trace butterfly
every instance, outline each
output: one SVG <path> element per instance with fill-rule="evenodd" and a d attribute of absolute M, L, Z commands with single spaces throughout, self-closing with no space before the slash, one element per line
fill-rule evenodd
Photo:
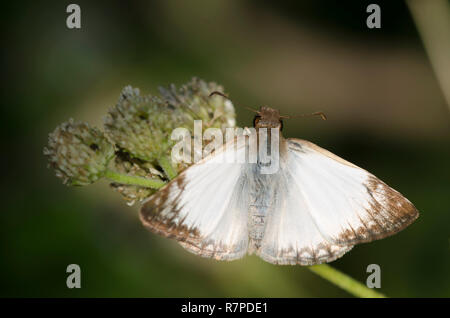
<path fill-rule="evenodd" d="M 279 168 L 274 174 L 261 173 L 264 166 L 259 160 L 255 163 L 242 162 L 224 163 L 231 152 L 238 154 L 248 151 L 248 143 L 238 142 L 238 136 L 203 159 L 189 167 L 152 196 L 145 200 L 140 210 L 140 218 L 143 224 L 155 233 L 177 240 L 185 249 L 200 256 L 229 261 L 241 258 L 247 254 L 255 254 L 272 264 L 311 265 L 334 261 L 352 249 L 354 245 L 384 238 L 400 231 L 413 222 L 420 215 L 413 204 L 401 194 L 367 171 L 308 141 L 294 138 L 285 138 L 281 135 L 282 121 L 279 111 L 268 107 L 261 107 L 253 120 L 256 131 L 266 128 L 279 130 Z"/>

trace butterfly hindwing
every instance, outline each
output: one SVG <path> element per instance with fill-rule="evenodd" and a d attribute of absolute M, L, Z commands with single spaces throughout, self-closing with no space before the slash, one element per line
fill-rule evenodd
<path fill-rule="evenodd" d="M 329 262 L 341 256 L 352 248 L 352 245 L 344 246 L 339 245 L 330 240 L 317 226 L 308 209 L 308 205 L 300 188 L 293 182 L 293 177 L 288 170 L 283 169 L 283 165 L 278 173 L 271 176 L 274 185 L 270 192 L 272 192 L 271 201 L 271 205 L 267 208 L 265 230 L 259 248 L 254 252 L 266 261 L 275 264 L 285 265 L 288 264 L 312 265 L 324 262 Z"/>

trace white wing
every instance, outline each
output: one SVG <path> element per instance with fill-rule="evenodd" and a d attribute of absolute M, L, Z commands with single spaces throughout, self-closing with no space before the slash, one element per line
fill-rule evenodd
<path fill-rule="evenodd" d="M 279 264 L 296 264 L 309 265 L 332 261 L 349 251 L 354 244 L 371 241 L 391 235 L 403 229 L 418 217 L 418 212 L 412 204 L 399 193 L 368 172 L 307 141 L 296 139 L 287 139 L 287 155 L 280 164 L 279 188 L 273 208 L 269 214 L 263 239 L 258 254 L 266 261 Z"/>
<path fill-rule="evenodd" d="M 157 233 L 167 237 L 172 237 L 179 241 L 182 246 L 191 252 L 206 257 L 210 257 L 221 260 L 231 260 L 239 258 L 245 255 L 248 245 L 247 216 L 248 202 L 248 194 L 245 178 L 241 176 L 242 164 L 238 163 L 226 163 L 234 156 L 245 155 L 245 142 L 239 142 L 235 139 L 201 161 L 189 167 L 167 185 L 145 201 L 140 212 L 141 220 L 145 226 Z"/>

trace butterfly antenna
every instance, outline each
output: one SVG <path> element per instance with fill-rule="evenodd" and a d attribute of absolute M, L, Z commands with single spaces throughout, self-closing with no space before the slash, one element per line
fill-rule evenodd
<path fill-rule="evenodd" d="M 218 95 L 223 97 L 230 101 L 234 104 L 232 100 L 225 94 L 219 91 L 212 91 L 214 92 L 210 93 L 209 97 L 211 97 L 215 95 Z M 243 107 L 249 110 L 254 112 L 259 113 L 259 111 L 245 106 Z"/>
<path fill-rule="evenodd" d="M 280 118 L 284 118 L 288 119 L 295 118 L 305 117 L 320 116 L 322 120 L 327 120 L 327 116 L 322 112 L 313 112 L 315 113 L 308 114 L 304 114 L 293 116 L 280 116 Z"/>
<path fill-rule="evenodd" d="M 223 97 L 231 101 L 231 99 L 225 94 L 219 91 L 214 91 L 210 93 L 209 96 L 210 97 L 215 96 L 213 95 L 218 95 Z"/>

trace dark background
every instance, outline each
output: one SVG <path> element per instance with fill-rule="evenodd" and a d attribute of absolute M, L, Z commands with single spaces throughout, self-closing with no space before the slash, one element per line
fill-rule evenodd
<path fill-rule="evenodd" d="M 231 263 L 204 259 L 188 253 L 174 242 L 148 233 L 137 217 L 138 206 L 130 207 L 103 182 L 82 188 L 64 187 L 48 167 L 42 152 L 49 133 L 60 123 L 71 117 L 99 126 L 108 108 L 115 104 L 122 88 L 130 83 L 145 93 L 157 93 L 157 85 L 181 84 L 196 76 L 222 84 L 235 102 L 239 126 L 250 125 L 253 114 L 242 106 L 256 108 L 264 104 L 279 109 L 282 114 L 293 115 L 323 110 L 330 119 L 325 122 L 313 117 L 285 120 L 285 136 L 307 139 L 370 171 L 408 197 L 421 212 L 420 218 L 404 231 L 390 238 L 358 246 L 331 265 L 365 283 L 367 265 L 375 263 L 382 267 L 382 291 L 391 297 L 450 297 L 450 133 L 449 110 L 408 9 L 403 1 L 373 1 L 382 7 L 382 29 L 370 30 L 365 26 L 367 1 L 304 1 L 300 2 L 228 1 L 75 1 L 81 6 L 82 28 L 71 30 L 65 26 L 67 2 L 11 1 L 2 5 L 1 16 L 3 43 L 1 130 L 2 140 L 2 208 L 0 212 L 0 296 L 65 297 L 95 296 L 152 297 L 298 297 L 349 296 L 301 266 L 274 266 L 252 256 Z M 67 264 L 80 264 L 82 273 L 82 289 L 70 290 L 65 286 Z"/>

